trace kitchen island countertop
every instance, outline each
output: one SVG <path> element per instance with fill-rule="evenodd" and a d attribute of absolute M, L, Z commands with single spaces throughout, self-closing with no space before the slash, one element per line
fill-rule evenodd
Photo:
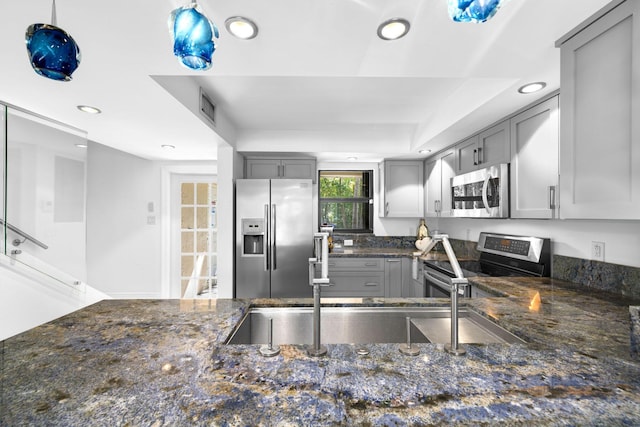
<path fill-rule="evenodd" d="M 309 358 L 301 345 L 285 345 L 280 355 L 269 359 L 259 356 L 257 345 L 224 345 L 224 341 L 251 306 L 282 306 L 309 305 L 312 300 L 110 300 L 101 302 L 11 338 L 2 342 L 0 413 L 0 425 L 167 426 L 196 425 L 520 425 L 636 425 L 640 423 L 640 364 L 629 356 L 628 302 L 604 295 L 590 296 L 551 279 L 477 278 L 473 283 L 506 296 L 461 301 L 529 342 L 525 344 L 466 345 L 466 356 L 451 356 L 438 344 L 418 344 L 422 353 L 416 357 L 402 355 L 395 344 L 368 345 L 370 355 L 358 356 L 354 345 L 328 345 L 328 357 Z M 447 305 L 447 299 L 325 299 L 326 305 Z"/>

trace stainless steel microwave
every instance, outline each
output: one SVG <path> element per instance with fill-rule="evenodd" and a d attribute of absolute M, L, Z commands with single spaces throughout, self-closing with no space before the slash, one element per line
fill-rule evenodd
<path fill-rule="evenodd" d="M 452 203 L 453 217 L 500 218 L 509 218 L 509 165 L 505 163 L 455 176 L 451 181 Z"/>

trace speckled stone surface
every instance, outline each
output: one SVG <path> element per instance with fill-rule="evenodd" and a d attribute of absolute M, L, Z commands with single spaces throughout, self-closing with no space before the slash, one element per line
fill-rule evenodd
<path fill-rule="evenodd" d="M 635 359 L 640 359 L 640 306 L 629 306 L 630 318 L 630 331 L 631 329 L 630 346 L 631 356 Z"/>
<path fill-rule="evenodd" d="M 223 345 L 233 328 L 251 306 L 309 305 L 310 300 L 112 300 L 99 303 L 2 342 L 0 426 L 222 426 L 451 425 L 591 426 L 640 424 L 640 364 L 629 356 L 629 307 L 623 300 L 580 294 L 551 279 L 478 279 L 477 285 L 506 296 L 462 301 L 464 305 L 484 314 L 530 342 L 516 345 L 466 345 L 467 356 L 451 356 L 437 344 L 417 344 L 422 353 L 416 357 L 402 355 L 395 344 L 369 344 L 370 355 L 359 357 L 353 344 L 328 345 L 328 357 L 309 358 L 301 345 L 283 345 L 281 355 L 271 358 L 260 357 L 257 345 Z M 364 299 L 360 300 L 334 300 L 331 305 L 444 305 L 447 299 Z"/>
<path fill-rule="evenodd" d="M 373 247 L 347 247 L 336 249 L 330 253 L 330 257 L 371 258 L 388 258 L 407 257 L 411 258 L 420 251 L 414 247 L 412 248 Z M 422 260 L 440 260 L 445 261 L 449 259 L 444 251 L 432 250 L 428 254 L 418 257 Z M 458 261 L 463 262 L 471 261 L 472 262 L 477 262 L 477 255 L 473 252 L 457 250 L 456 252 Z"/>
<path fill-rule="evenodd" d="M 575 258 L 557 255 L 553 255 L 553 277 L 559 279 L 579 284 L 586 288 L 602 290 L 640 299 L 640 268 L 602 262 Z"/>
<path fill-rule="evenodd" d="M 334 242 L 341 245 L 343 244 L 345 238 L 353 240 L 353 246 L 347 247 L 343 245 L 342 250 L 335 250 L 336 254 L 350 254 L 354 256 L 376 256 L 381 257 L 410 256 L 413 251 L 417 251 L 415 244 L 416 236 L 375 236 L 367 234 L 334 234 Z M 457 256 L 461 258 L 477 260 L 479 256 L 477 249 L 477 242 L 454 239 L 449 240 Z M 438 243 L 431 253 L 444 254 L 444 249 L 441 243 Z"/>

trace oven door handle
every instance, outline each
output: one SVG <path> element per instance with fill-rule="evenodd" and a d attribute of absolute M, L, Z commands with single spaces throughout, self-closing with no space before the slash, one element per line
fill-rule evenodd
<path fill-rule="evenodd" d="M 436 275 L 425 269 L 423 273 L 425 278 L 431 281 L 436 285 L 450 293 L 451 291 L 451 286 L 447 281 L 443 281 L 441 277 L 438 276 L 440 275 Z"/>

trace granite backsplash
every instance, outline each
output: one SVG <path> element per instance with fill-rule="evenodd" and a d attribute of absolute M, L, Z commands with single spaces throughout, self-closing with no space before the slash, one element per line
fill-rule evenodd
<path fill-rule="evenodd" d="M 552 266 L 552 277 L 554 278 L 572 282 L 588 289 L 593 289 L 617 294 L 635 299 L 640 299 L 640 268 L 602 262 L 569 257 L 558 255 L 553 255 Z"/>
<path fill-rule="evenodd" d="M 630 316 L 630 325 L 631 333 L 630 346 L 631 354 L 632 358 L 640 360 L 640 306 L 629 306 Z"/>
<path fill-rule="evenodd" d="M 353 240 L 353 247 L 358 248 L 404 248 L 417 250 L 415 246 L 416 236 L 376 236 L 369 234 L 362 234 L 334 233 L 333 236 L 334 243 L 343 244 L 345 239 Z M 476 248 L 478 242 L 454 239 L 449 239 L 454 251 L 458 257 L 477 260 L 479 257 L 479 253 Z M 441 243 L 438 243 L 433 251 L 441 252 L 445 252 Z"/>

